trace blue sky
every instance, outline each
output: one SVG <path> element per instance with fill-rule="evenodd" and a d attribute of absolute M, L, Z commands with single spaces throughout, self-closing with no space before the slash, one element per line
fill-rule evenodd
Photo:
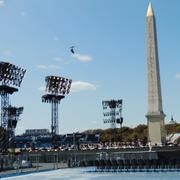
<path fill-rule="evenodd" d="M 146 13 L 149 1 L 145 0 L 33 0 L 0 0 L 0 20 L 1 24 L 0 33 L 0 60 L 7 61 L 25 68 L 27 72 L 23 82 L 17 93 L 10 97 L 12 106 L 24 106 L 24 112 L 16 130 L 17 134 L 24 132 L 25 129 L 34 128 L 50 128 L 50 104 L 42 104 L 41 97 L 44 93 L 42 90 L 45 85 L 45 76 L 50 75 L 64 76 L 73 79 L 73 84 L 72 91 L 61 103 L 59 107 L 59 129 L 60 133 L 80 131 L 93 128 L 108 128 L 110 125 L 104 125 L 102 119 L 102 100 L 117 99 L 123 99 L 123 109 L 124 125 L 132 127 L 140 124 L 146 124 L 146 120 L 145 115 L 147 111 L 147 80 L 146 53 Z M 165 0 L 151 0 L 156 15 L 161 75 L 161 81 L 163 100 L 163 105 L 167 123 L 173 113 L 175 121 L 179 122 L 180 116 L 180 49 L 180 25 L 179 21 L 180 13 L 179 9 L 180 5 L 180 0 L 175 0 L 171 1 Z M 72 56 L 68 48 L 73 45 L 75 45 L 76 56 Z"/>

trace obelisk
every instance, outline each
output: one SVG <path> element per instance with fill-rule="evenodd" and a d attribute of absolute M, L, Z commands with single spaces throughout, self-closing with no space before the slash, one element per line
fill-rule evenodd
<path fill-rule="evenodd" d="M 147 34 L 147 56 L 148 76 L 148 112 L 146 116 L 147 117 L 148 129 L 148 138 L 152 145 L 157 145 L 164 144 L 165 140 L 165 127 L 164 122 L 165 114 L 163 113 L 162 102 L 161 89 L 160 76 L 160 72 L 158 56 L 158 49 L 157 38 L 156 25 L 155 18 L 151 3 L 150 3 L 148 7 L 146 20 Z"/>

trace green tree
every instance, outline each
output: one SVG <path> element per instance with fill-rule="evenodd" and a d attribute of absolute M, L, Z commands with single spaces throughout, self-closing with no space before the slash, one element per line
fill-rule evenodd
<path fill-rule="evenodd" d="M 83 133 L 94 133 L 92 134 L 99 133 L 100 135 L 100 140 L 103 142 L 113 142 L 111 141 L 120 142 L 135 142 L 135 143 L 139 141 L 144 145 L 146 145 L 148 140 L 148 129 L 147 125 L 141 124 L 133 128 L 127 127 L 125 126 L 121 128 L 111 129 L 111 128 L 103 130 L 102 129 L 88 130 Z M 180 124 L 176 123 L 177 124 L 167 124 L 165 127 L 167 134 L 180 133 Z"/>

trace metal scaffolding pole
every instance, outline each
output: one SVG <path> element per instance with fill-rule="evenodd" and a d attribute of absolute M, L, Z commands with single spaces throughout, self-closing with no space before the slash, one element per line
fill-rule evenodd
<path fill-rule="evenodd" d="M 57 103 L 54 99 L 54 101 L 52 101 L 51 106 L 51 133 L 54 134 L 59 134 L 59 130 L 58 117 L 58 101 Z"/>
<path fill-rule="evenodd" d="M 8 127 L 8 111 L 7 113 L 6 108 L 10 107 L 9 106 L 9 94 L 5 92 L 2 92 L 1 95 L 1 127 L 5 128 L 6 130 Z"/>

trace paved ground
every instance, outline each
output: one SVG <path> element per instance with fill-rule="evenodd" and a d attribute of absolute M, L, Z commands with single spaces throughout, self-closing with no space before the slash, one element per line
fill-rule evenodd
<path fill-rule="evenodd" d="M 0 174 L 0 178 L 3 177 L 9 176 L 17 174 L 24 174 L 34 172 L 36 172 L 50 170 L 63 168 L 67 168 L 67 164 L 63 163 L 33 163 L 33 167 L 31 168 L 27 168 L 19 169 L 11 170 L 1 171 Z"/>

